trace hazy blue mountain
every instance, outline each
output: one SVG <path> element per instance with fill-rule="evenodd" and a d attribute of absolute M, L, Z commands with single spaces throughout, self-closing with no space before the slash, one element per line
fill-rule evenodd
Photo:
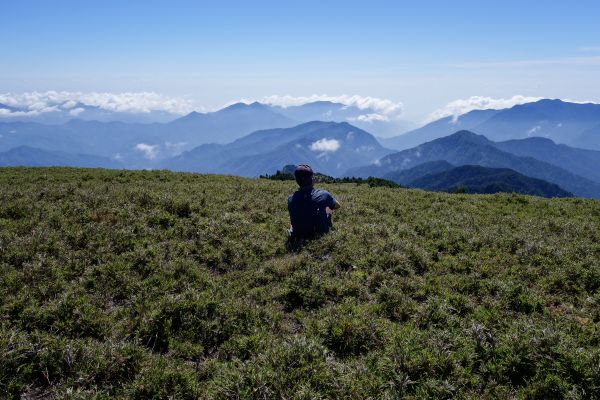
<path fill-rule="evenodd" d="M 468 131 L 461 131 L 451 135 L 425 143 L 413 148 L 385 156 L 372 165 L 348 170 L 346 175 L 363 177 L 370 176 L 383 177 L 391 173 L 411 168 L 425 162 L 443 160 L 457 166 L 466 165 L 479 165 L 494 168 L 509 168 L 527 176 L 545 180 L 558 185 L 564 189 L 578 196 L 600 198 L 600 184 L 575 174 L 549 163 L 529 157 L 522 157 L 497 149 L 494 143 L 482 136 Z"/>
<path fill-rule="evenodd" d="M 383 148 L 372 135 L 347 123 L 325 122 L 314 121 L 293 127 L 258 131 L 226 145 L 203 145 L 164 162 L 162 167 L 182 171 L 226 173 L 244 176 L 255 176 L 274 173 L 281 165 L 305 163 L 311 164 L 316 171 L 333 176 L 339 176 L 351 166 L 372 162 L 390 152 L 390 150 Z"/>
<path fill-rule="evenodd" d="M 492 145 L 499 149 L 520 156 L 532 157 L 539 160 L 547 162 L 560 167 L 573 173 L 594 181 L 600 182 L 600 151 L 574 148 L 563 144 L 556 144 L 552 140 L 544 138 L 535 137 L 519 140 L 513 140 L 502 142 L 497 142 Z"/>
<path fill-rule="evenodd" d="M 383 176 L 384 179 L 388 179 L 401 185 L 408 186 L 411 182 L 430 174 L 435 174 L 452 169 L 454 166 L 446 161 L 442 160 L 436 160 L 423 163 L 409 169 L 391 172 Z"/>
<path fill-rule="evenodd" d="M 515 106 L 498 113 L 475 128 L 477 132 L 483 134 L 490 139 L 496 141 L 519 139 L 536 136 L 549 138 L 556 142 L 571 145 L 576 144 L 583 145 L 584 149 L 590 147 L 584 143 L 578 143 L 578 139 L 583 132 L 600 123 L 600 105 L 591 103 L 585 104 L 571 103 L 558 100 L 543 99 L 539 101 Z"/>
<path fill-rule="evenodd" d="M 282 107 L 278 106 L 272 106 L 275 110 L 291 119 L 304 122 L 315 121 L 323 121 L 348 122 L 379 137 L 395 136 L 415 128 L 415 124 L 409 121 L 391 117 L 387 120 L 370 120 L 365 116 L 379 113 L 375 110 L 370 108 L 365 109 L 361 109 L 355 106 L 328 101 L 316 101 L 309 103 L 297 106 Z"/>
<path fill-rule="evenodd" d="M 395 118 L 383 121 L 365 119 L 366 115 L 377 114 L 376 109 L 361 109 L 355 106 L 327 101 L 316 101 L 297 106 L 284 107 L 264 104 L 256 102 L 251 104 L 237 103 L 214 112 L 203 113 L 195 112 L 182 116 L 164 111 L 138 112 L 119 112 L 79 103 L 66 107 L 58 105 L 54 111 L 36 114 L 27 112 L 28 110 L 0 104 L 0 122 L 29 122 L 56 125 L 64 124 L 73 119 L 104 122 L 120 122 L 140 124 L 163 123 L 173 122 L 171 128 L 180 141 L 194 141 L 194 146 L 199 144 L 198 138 L 204 139 L 203 143 L 213 142 L 226 143 L 256 130 L 280 127 L 290 127 L 302 122 L 321 121 L 349 122 L 378 136 L 394 136 L 415 128 L 415 124 Z M 6 111 L 12 113 L 20 111 L 24 114 L 8 117 Z"/>
<path fill-rule="evenodd" d="M 535 102 L 519 105 L 503 110 L 480 110 L 472 111 L 459 117 L 455 124 L 450 116 L 431 123 L 423 127 L 393 138 L 381 141 L 385 146 L 401 150 L 413 147 L 421 143 L 445 136 L 459 129 L 465 129 L 481 134 L 494 141 L 502 141 L 532 137 L 543 137 L 551 139 L 555 142 L 570 145 L 575 147 L 600 150 L 600 104 L 588 104 L 572 103 L 559 100 L 544 99 Z"/>
<path fill-rule="evenodd" d="M 82 167 L 117 168 L 122 168 L 122 164 L 117 161 L 108 158 L 91 155 L 81 154 L 73 154 L 57 151 L 51 151 L 38 149 L 26 146 L 21 146 L 5 152 L 0 152 L 0 166 L 4 167 L 9 166 L 59 166 Z"/>
<path fill-rule="evenodd" d="M 122 158 L 128 167 L 152 167 L 156 161 L 171 157 L 206 143 L 217 142 L 228 142 L 258 129 L 295 125 L 289 119 L 276 113 L 269 107 L 257 103 L 249 105 L 239 103 L 216 112 L 203 114 L 193 113 L 166 124 L 156 123 L 150 124 L 115 122 L 86 121 L 78 119 L 73 119 L 66 123 L 57 125 L 26 122 L 0 122 L 0 151 L 6 151 L 12 148 L 25 145 L 48 150 L 90 154 L 113 158 Z"/>
<path fill-rule="evenodd" d="M 540 179 L 530 178 L 511 169 L 503 168 L 489 168 L 476 165 L 464 165 L 437 173 L 428 174 L 411 182 L 408 186 L 433 191 L 443 191 L 447 192 L 462 191 L 469 193 L 491 194 L 501 192 L 515 193 L 539 196 L 551 198 L 556 197 L 571 197 L 572 194 L 564 190 L 557 185 Z"/>
<path fill-rule="evenodd" d="M 72 153 L 93 154 L 111 158 L 118 154 L 122 156 L 135 152 L 135 146 L 140 143 L 153 144 L 157 143 L 161 144 L 168 139 L 164 137 L 167 135 L 162 124 L 131 124 L 119 122 L 112 122 L 108 123 L 93 121 L 72 120 L 62 125 L 49 125 L 23 122 L 5 123 L 0 123 L 0 151 L 6 151 L 12 148 L 24 145 L 42 149 Z"/>
<path fill-rule="evenodd" d="M 121 159 L 127 168 L 154 168 L 162 161 L 194 149 L 198 159 L 206 158 L 202 168 L 212 167 L 226 158 L 218 156 L 213 145 L 229 143 L 256 131 L 279 128 L 288 128 L 298 125 L 295 119 L 319 119 L 330 118 L 342 120 L 354 118 L 373 111 L 331 102 L 317 102 L 289 108 L 275 107 L 255 102 L 251 104 L 237 103 L 215 112 L 205 113 L 194 112 L 166 123 L 140 123 L 116 121 L 107 122 L 114 114 L 80 104 L 73 105 L 72 110 L 77 110 L 77 118 L 61 123 L 45 123 L 16 121 L 0 122 L 0 152 L 24 145 L 52 151 L 61 151 L 70 153 L 93 154 L 104 157 Z M 259 152 L 263 152 L 266 145 L 272 149 L 289 141 L 285 136 L 283 141 L 259 136 Z M 245 147 L 252 145 L 253 136 L 236 144 L 243 151 L 239 156 L 248 156 Z M 48 118 L 62 118 L 59 113 L 47 113 Z M 365 125 L 374 126 L 366 121 Z M 226 151 L 231 152 L 232 145 Z"/>
<path fill-rule="evenodd" d="M 158 110 L 147 112 L 131 112 L 108 110 L 95 106 L 86 105 L 81 103 L 78 103 L 68 108 L 56 106 L 54 111 L 38 113 L 32 113 L 26 108 L 11 107 L 4 104 L 0 104 L 0 110 L 5 109 L 12 113 L 19 112 L 24 113 L 17 116 L 14 115 L 10 116 L 0 112 L 0 122 L 29 122 L 54 125 L 66 123 L 72 119 L 76 119 L 89 121 L 112 122 L 143 123 L 152 123 L 156 122 L 165 123 L 171 121 L 180 117 L 180 115 Z"/>
<path fill-rule="evenodd" d="M 571 144 L 576 147 L 592 149 L 596 150 L 600 150 L 600 123 L 582 132 Z"/>
<path fill-rule="evenodd" d="M 449 135 L 459 130 L 473 130 L 480 124 L 500 111 L 496 110 L 475 110 L 455 118 L 451 116 L 434 121 L 422 127 L 394 137 L 381 139 L 381 143 L 387 147 L 400 150 L 408 149 L 429 141 Z"/>
<path fill-rule="evenodd" d="M 239 103 L 234 104 L 215 112 L 207 113 L 193 112 L 169 123 L 168 127 L 171 131 L 171 140 L 196 143 L 196 145 L 203 143 L 227 143 L 257 130 L 263 129 L 291 127 L 298 124 L 298 122 L 279 113 L 269 106 L 256 102 L 251 104 Z"/>
<path fill-rule="evenodd" d="M 369 109 L 365 110 L 361 110 L 357 107 L 329 101 L 316 101 L 302 105 L 285 107 L 277 106 L 271 106 L 274 110 L 291 119 L 299 121 L 328 121 L 345 122 L 349 118 L 354 118 L 367 113 L 373 113 L 376 111 Z"/>

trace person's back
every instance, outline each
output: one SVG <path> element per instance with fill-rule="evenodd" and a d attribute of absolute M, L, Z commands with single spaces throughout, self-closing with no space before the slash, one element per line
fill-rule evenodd
<path fill-rule="evenodd" d="M 311 238 L 321 234 L 329 232 L 331 225 L 331 211 L 340 207 L 336 199 L 327 191 L 314 188 L 314 174 L 311 168 L 307 165 L 299 165 L 296 169 L 294 173 L 299 189 L 288 198 L 288 209 L 291 223 L 290 236 L 295 239 L 306 238 Z"/>

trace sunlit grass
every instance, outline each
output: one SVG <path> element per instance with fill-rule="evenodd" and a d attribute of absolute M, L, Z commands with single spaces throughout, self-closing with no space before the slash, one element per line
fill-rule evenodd
<path fill-rule="evenodd" d="M 600 202 L 577 199 L 554 200 L 505 194 L 483 196 L 439 193 L 351 184 L 324 184 L 344 206 L 334 217 L 335 231 L 292 254 L 286 250 L 287 197 L 295 188 L 294 183 L 155 171 L 122 171 L 19 168 L 0 171 L 0 393 L 18 399 L 21 394 L 78 398 L 393 398 L 467 397 L 472 398 L 598 398 L 600 393 Z"/>

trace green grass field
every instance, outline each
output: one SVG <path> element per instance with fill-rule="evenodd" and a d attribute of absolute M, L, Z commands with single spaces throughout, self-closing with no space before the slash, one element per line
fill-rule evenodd
<path fill-rule="evenodd" d="M 550 200 L 526 196 L 446 194 L 354 184 L 324 184 L 344 206 L 334 217 L 336 231 L 292 254 L 286 250 L 287 196 L 296 186 L 291 182 L 164 172 L 18 168 L 0 170 L 0 397 L 5 398 L 182 398 L 316 399 L 321 398 L 600 398 L 600 201 L 576 199 Z"/>

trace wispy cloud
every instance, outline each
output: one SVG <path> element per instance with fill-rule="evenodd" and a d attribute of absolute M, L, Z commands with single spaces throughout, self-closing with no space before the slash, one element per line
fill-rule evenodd
<path fill-rule="evenodd" d="M 371 113 L 367 114 L 363 114 L 356 117 L 354 117 L 348 118 L 349 121 L 354 122 L 369 122 L 367 123 L 376 122 L 388 122 L 389 118 L 385 115 L 374 113 Z"/>
<path fill-rule="evenodd" d="M 530 136 L 535 136 L 535 134 L 541 130 L 541 126 L 540 125 L 536 125 L 527 131 L 527 135 Z"/>
<path fill-rule="evenodd" d="M 19 111 L 0 109 L 1 116 L 33 116 L 45 113 L 73 109 L 77 106 L 89 106 L 108 111 L 131 113 L 149 113 L 155 111 L 162 111 L 182 115 L 193 110 L 191 102 L 186 99 L 169 97 L 153 92 L 126 92 L 122 93 L 92 92 L 87 93 L 79 92 L 53 91 L 36 92 L 21 93 L 0 93 L 0 103 L 19 109 Z"/>
<path fill-rule="evenodd" d="M 184 149 L 187 144 L 187 142 L 177 142 L 175 143 L 167 141 L 165 143 L 165 147 L 168 152 L 172 155 L 178 155 L 182 153 Z"/>
<path fill-rule="evenodd" d="M 425 122 L 431 122 L 449 116 L 453 116 L 455 121 L 459 116 L 474 110 L 493 109 L 500 109 L 509 108 L 516 105 L 528 103 L 540 100 L 543 98 L 541 97 L 536 97 L 517 95 L 510 98 L 495 98 L 480 96 L 472 96 L 467 99 L 460 99 L 452 101 L 445 106 L 431 113 Z"/>
<path fill-rule="evenodd" d="M 453 64 L 451 66 L 458 68 L 500 68 L 523 67 L 554 65 L 565 65 L 569 66 L 584 65 L 600 65 L 600 56 L 591 56 L 587 57 L 570 57 L 566 58 L 544 59 L 516 60 L 509 61 L 477 62 Z"/>

